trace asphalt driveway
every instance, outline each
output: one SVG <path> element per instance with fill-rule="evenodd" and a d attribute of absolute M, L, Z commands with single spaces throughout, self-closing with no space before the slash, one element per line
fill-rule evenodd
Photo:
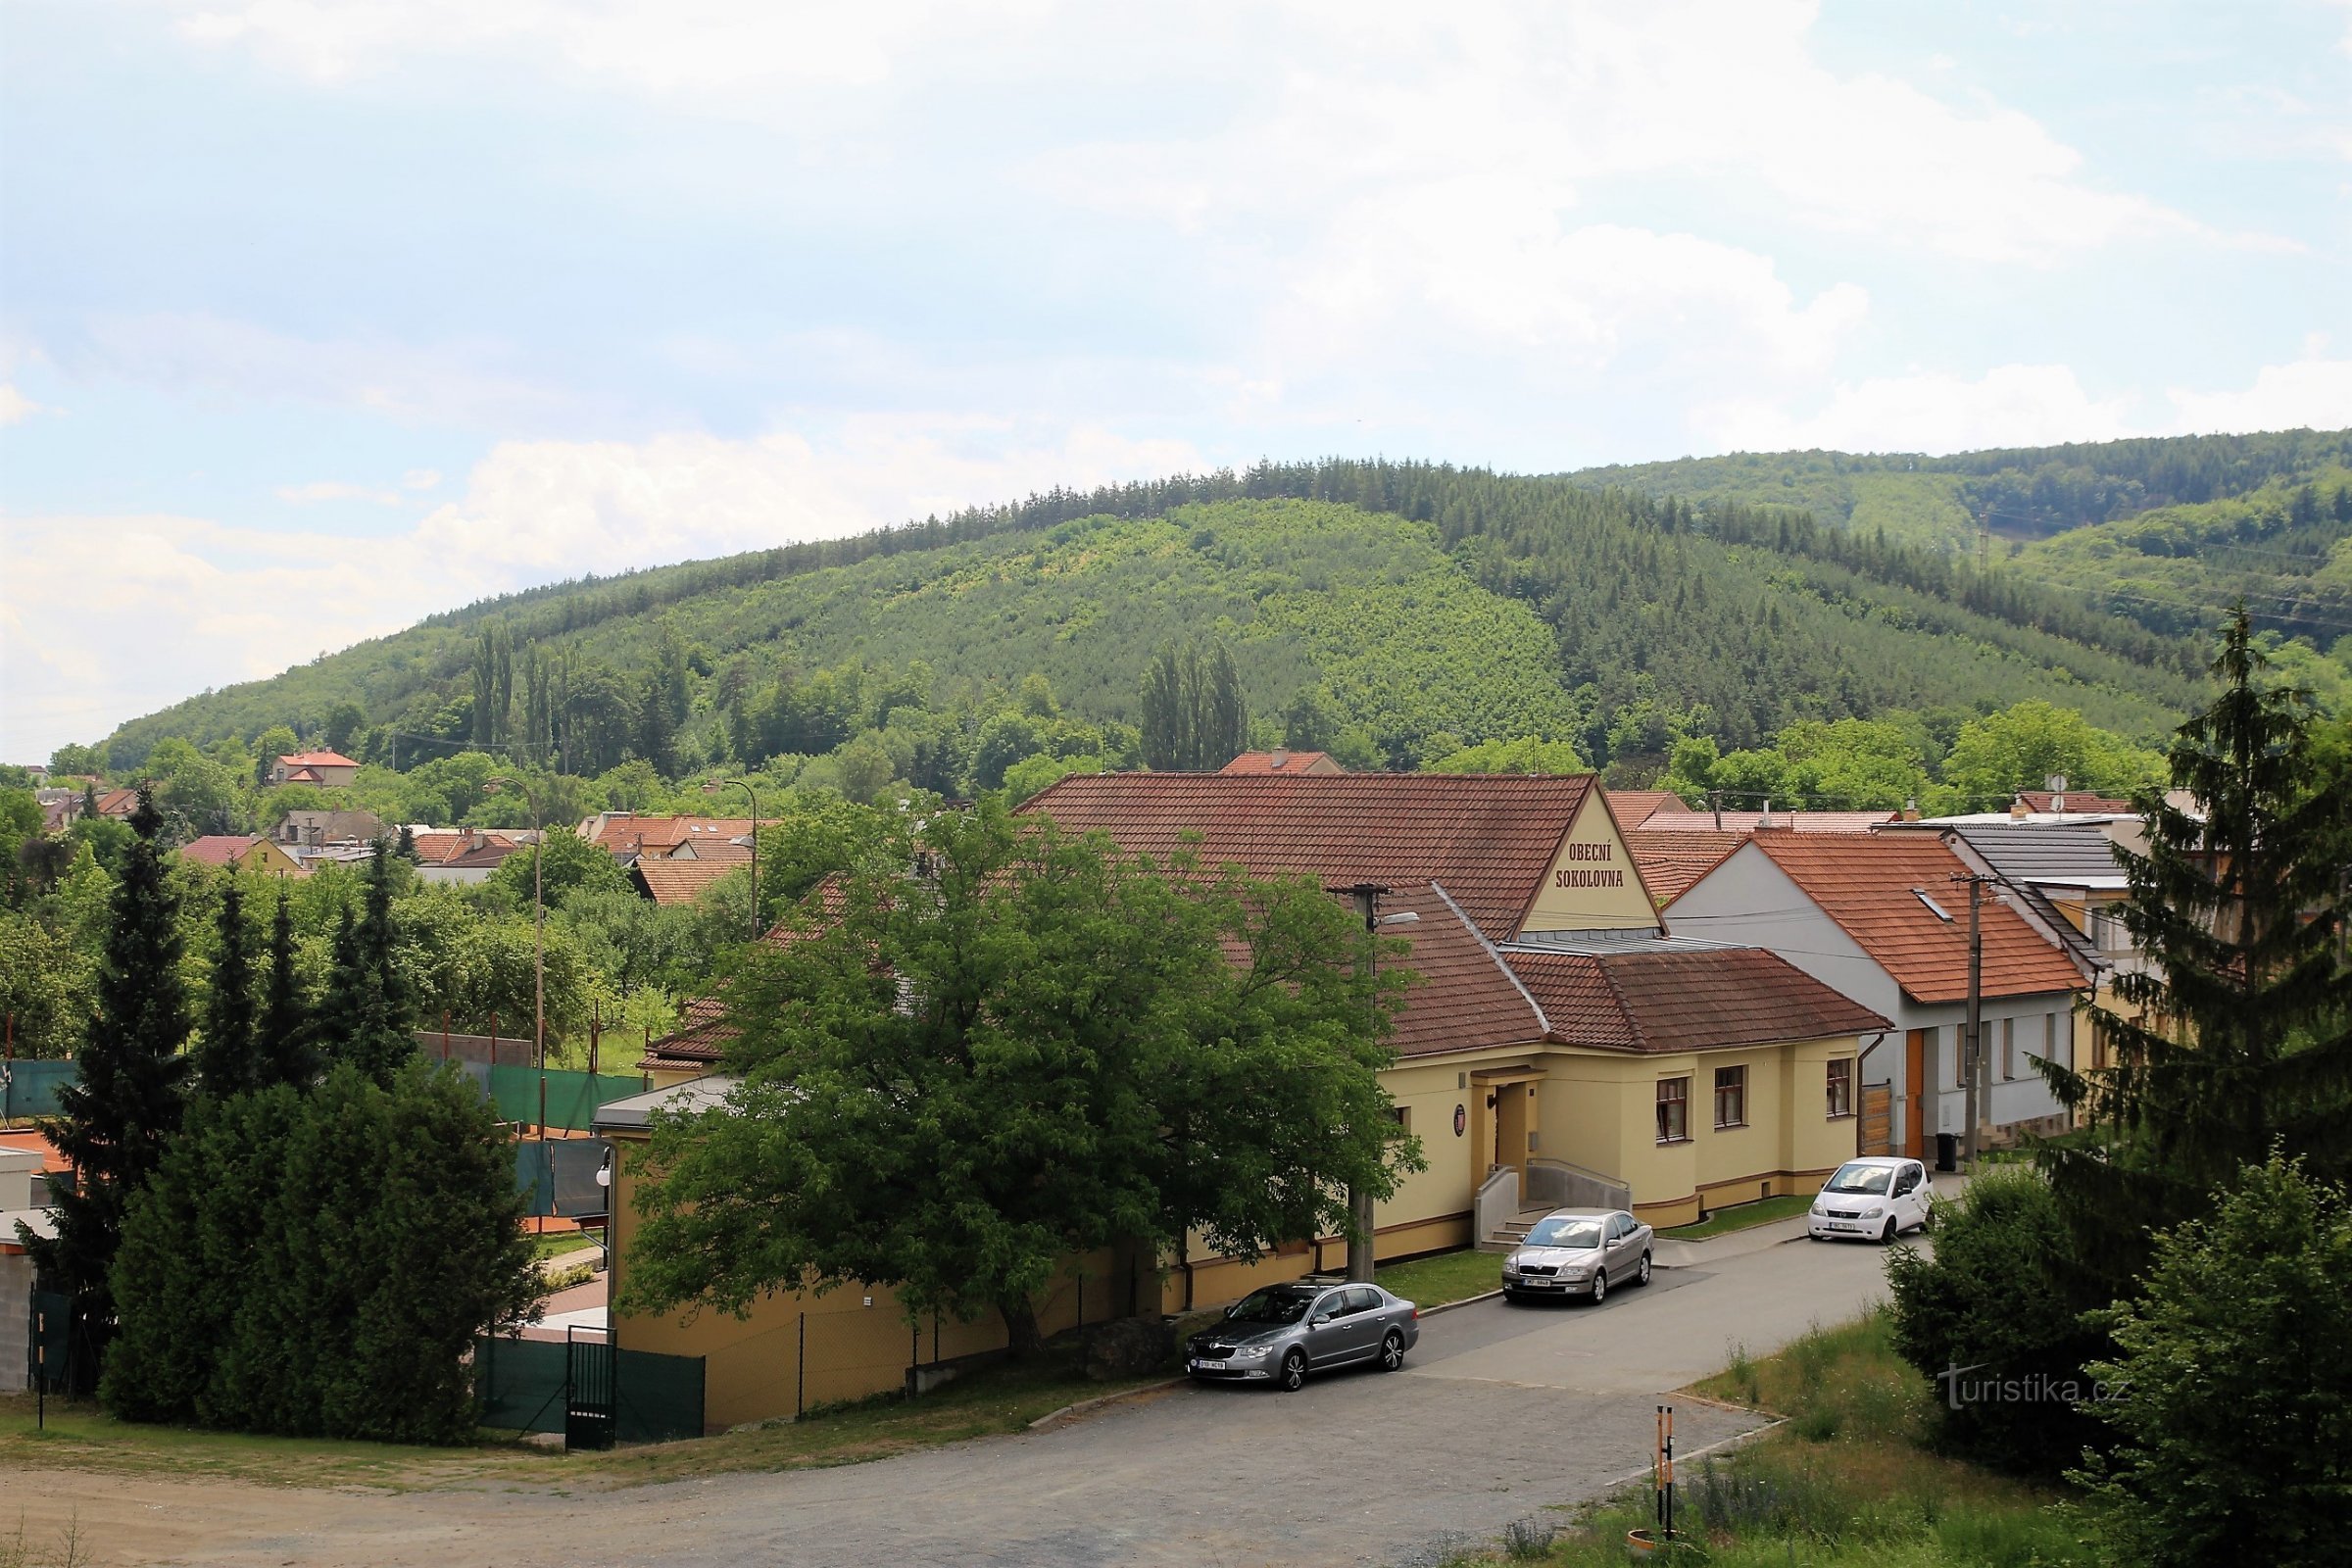
<path fill-rule="evenodd" d="M 595 1564 L 1038 1565 L 1257 1565 L 1421 1564 L 1496 1534 L 1511 1520 L 1598 1495 L 1647 1468 L 1658 1395 L 1719 1369 L 1736 1344 L 1766 1352 L 1817 1322 L 1843 1321 L 1884 1292 L 1879 1249 L 1793 1244 L 1658 1273 L 1649 1288 L 1617 1292 L 1604 1306 L 1485 1302 L 1424 1319 L 1422 1341 L 1400 1375 L 1355 1370 L 1313 1381 L 1298 1396 L 1245 1388 L 1183 1389 L 1036 1431 L 831 1470 L 721 1478 L 565 1498 L 538 1493 L 345 1496 L 272 1517 L 262 1497 L 240 1497 L 219 1524 L 172 1543 L 172 1561 L 231 1564 Z M 1684 1454 L 1753 1427 L 1752 1417 L 1684 1401 L 1678 1408 L 1679 1448 Z M 85 1476 L 87 1488 L 154 1492 L 148 1506 L 172 1510 L 171 1483 Z"/>

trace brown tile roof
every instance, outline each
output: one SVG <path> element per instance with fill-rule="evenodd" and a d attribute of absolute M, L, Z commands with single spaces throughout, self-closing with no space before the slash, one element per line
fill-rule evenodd
<path fill-rule="evenodd" d="M 1809 835 L 1766 832 L 1751 841 L 1914 1000 L 1929 1004 L 1966 1000 L 1968 953 L 1967 888 L 1950 880 L 1969 869 L 1939 838 L 1924 833 L 1870 835 Z M 1996 897 L 1986 896 L 1981 908 L 1983 996 L 2023 996 L 2080 989 L 2085 981 L 2066 956 Z M 1927 907 L 1914 889 L 1923 891 L 1953 917 L 1947 921 Z"/>
<path fill-rule="evenodd" d="M 1642 831 L 1625 834 L 1626 844 L 1652 898 L 1662 906 L 1680 895 L 1751 836 L 1743 832 L 1696 826 L 1687 830 L 1670 831 L 1645 825 Z M 1698 825 L 1712 821 L 1708 816 L 1692 814 L 1690 819 Z"/>
<path fill-rule="evenodd" d="M 120 788 L 98 792 L 96 806 L 99 816 L 116 817 L 127 817 L 135 812 L 137 805 L 137 792 L 135 788 Z"/>
<path fill-rule="evenodd" d="M 2051 813 L 2123 814 L 2132 812 L 2134 808 L 2130 801 L 2074 790 L 2060 791 L 2019 791 L 2017 797 L 2032 813 Z"/>
<path fill-rule="evenodd" d="M 494 838 L 480 846 L 452 856 L 436 863 L 442 869 L 469 869 L 488 868 L 494 870 L 520 851 L 520 846 L 502 838 Z"/>
<path fill-rule="evenodd" d="M 204 835 L 192 840 L 180 848 L 179 853 L 183 858 L 203 864 L 225 867 L 232 864 L 259 841 L 254 835 Z"/>
<path fill-rule="evenodd" d="M 477 834 L 461 829 L 420 832 L 412 836 L 419 862 L 438 866 L 468 853 L 474 847 L 473 840 Z M 518 847 L 514 841 L 500 833 L 486 832 L 478 834 L 485 845 L 504 848 L 511 852 Z"/>
<path fill-rule="evenodd" d="M 742 862 L 729 859 L 702 858 L 679 859 L 665 858 L 640 858 L 631 869 L 631 875 L 643 893 L 657 904 L 665 906 L 690 904 L 712 884 L 731 872 Z"/>
<path fill-rule="evenodd" d="M 1888 1021 L 1761 949 L 1728 949 L 1636 954 L 1587 955 L 1512 952 L 1506 960 L 1544 1009 L 1554 1039 L 1566 1044 L 1651 1053 L 1667 1053 L 1819 1040 L 1877 1032 L 1890 1027 Z"/>
<path fill-rule="evenodd" d="M 1434 888 L 1401 886 L 1383 900 L 1383 911 L 1417 913 L 1419 921 L 1391 928 L 1387 934 L 1404 937 L 1410 944 L 1410 955 L 1396 961 L 1415 972 L 1419 981 L 1408 990 L 1391 1042 L 1400 1056 L 1408 1057 L 1491 1046 L 1539 1043 L 1545 1037 L 1543 1020 L 1533 1003 L 1504 967 L 1497 955 Z"/>
<path fill-rule="evenodd" d="M 709 840 L 722 842 L 750 834 L 755 825 L 750 818 L 636 815 L 612 813 L 600 822 L 593 841 L 613 854 L 639 853 L 654 858 L 664 858 L 682 842 Z M 762 819 L 762 823 L 771 823 L 776 819 Z"/>
<path fill-rule="evenodd" d="M 1480 929 L 1496 940 L 1514 938 L 1567 830 L 1594 788 L 1592 776 L 1388 774 L 1274 776 L 1129 773 L 1068 776 L 1023 804 L 1022 812 L 1042 812 L 1069 831 L 1102 830 L 1124 849 L 1165 859 L 1191 831 L 1202 834 L 1198 853 L 1207 864 L 1239 863 L 1254 875 L 1303 871 L 1333 884 L 1366 881 L 1401 888 L 1440 882 Z"/>
<path fill-rule="evenodd" d="M 1673 792 L 1661 790 L 1609 790 L 1604 792 L 1619 826 L 1628 830 L 1641 825 L 1655 815 L 1679 816 L 1690 814 L 1690 808 Z"/>
<path fill-rule="evenodd" d="M 1873 811 L 1775 810 L 1768 816 L 1772 827 L 1808 834 L 1864 834 L 1897 819 L 1898 813 L 1890 810 Z M 1694 811 L 1683 816 L 1660 814 L 1646 820 L 1640 831 L 1686 831 L 1693 827 L 1714 828 L 1716 812 Z M 1724 810 L 1720 815 L 1724 829 L 1752 833 L 1767 820 L 1764 812 Z"/>
<path fill-rule="evenodd" d="M 1286 751 L 1279 765 L 1273 752 L 1243 752 L 1217 771 L 1223 775 L 1284 774 L 1317 772 L 1327 774 L 1347 771 L 1325 753 L 1318 751 Z"/>

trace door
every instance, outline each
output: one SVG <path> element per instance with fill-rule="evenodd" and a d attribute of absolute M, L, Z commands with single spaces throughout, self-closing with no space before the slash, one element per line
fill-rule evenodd
<path fill-rule="evenodd" d="M 1905 1229 L 1924 1225 L 1926 1221 L 1925 1182 L 1926 1174 L 1923 1165 L 1914 1164 L 1903 1167 L 1896 1178 L 1890 1207 L 1900 1226 Z"/>
<path fill-rule="evenodd" d="M 1348 1291 L 1337 1290 L 1326 1294 L 1313 1304 L 1308 1315 L 1305 1342 L 1309 1357 L 1315 1364 L 1326 1365 L 1347 1359 L 1350 1331 L 1348 1308 Z"/>
<path fill-rule="evenodd" d="M 592 1329 L 585 1335 L 577 1328 L 566 1328 L 565 1450 L 612 1448 L 615 1445 L 614 1348 L 609 1335 Z"/>
<path fill-rule="evenodd" d="M 1926 1030 L 1913 1029 L 1906 1032 L 1905 1046 L 1901 1153 L 1914 1158 L 1924 1157 L 1924 1108 L 1932 1089 L 1927 1077 Z"/>
<path fill-rule="evenodd" d="M 1622 1212 L 1612 1216 L 1609 1223 L 1607 1254 L 1609 1271 L 1612 1285 L 1632 1276 L 1637 1267 L 1640 1253 L 1635 1242 L 1637 1227 L 1631 1216 Z"/>
<path fill-rule="evenodd" d="M 1494 1149 L 1494 1163 L 1497 1166 L 1512 1166 L 1524 1173 L 1528 1151 L 1530 1084 L 1513 1083 L 1495 1086 Z"/>

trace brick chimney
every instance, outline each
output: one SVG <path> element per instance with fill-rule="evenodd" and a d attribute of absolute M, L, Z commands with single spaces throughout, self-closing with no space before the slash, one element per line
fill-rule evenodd
<path fill-rule="evenodd" d="M 1279 771 L 1286 765 L 1288 759 L 1287 747 L 1277 746 L 1272 749 L 1269 755 L 1270 767 L 1274 770 Z"/>

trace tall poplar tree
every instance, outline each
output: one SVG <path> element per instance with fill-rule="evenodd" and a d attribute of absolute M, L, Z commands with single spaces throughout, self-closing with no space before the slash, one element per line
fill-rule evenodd
<path fill-rule="evenodd" d="M 391 909 L 390 861 L 387 845 L 379 840 L 368 865 L 361 912 L 356 918 L 347 906 L 338 926 L 327 992 L 319 1012 L 318 1039 L 330 1062 L 349 1062 L 380 1084 L 386 1083 L 415 1053 L 413 996 L 395 958 L 397 934 Z"/>
<path fill-rule="evenodd" d="M 75 1190 L 55 1200 L 56 1237 L 41 1240 L 21 1229 L 46 1286 L 74 1297 L 75 1316 L 85 1333 L 100 1337 L 112 1316 L 109 1277 L 131 1198 L 151 1180 L 179 1122 L 187 1060 L 180 1053 L 191 1028 L 188 1001 L 179 973 L 178 901 L 168 882 L 158 842 L 164 823 L 148 789 L 142 786 L 130 824 L 135 837 L 121 860 L 94 1016 L 76 1059 L 77 1078 L 59 1092 L 60 1116 L 45 1129 L 76 1172 Z"/>
<path fill-rule="evenodd" d="M 2117 1007 L 2093 1006 L 2089 1017 L 2112 1061 L 2093 1069 L 2043 1068 L 2059 1099 L 2091 1119 L 2084 1131 L 2040 1151 L 2087 1273 L 2085 1302 L 2100 1303 L 2124 1294 L 2148 1261 L 2151 1234 L 2206 1211 L 2211 1194 L 2280 1147 L 2328 1182 L 2352 1173 L 2352 974 L 2337 961 L 2347 811 L 2352 809 L 2352 784 L 2314 748 L 2314 712 L 2309 694 L 2265 682 L 2267 660 L 2240 605 L 2212 666 L 2223 687 L 2213 704 L 2179 729 L 2168 756 L 2170 783 L 2193 804 L 2184 810 L 2151 788 L 2134 801 L 2149 824 L 2147 854 L 2117 853 L 2131 888 L 2121 918 L 2148 962 L 2116 977 Z"/>
<path fill-rule="evenodd" d="M 259 1086 L 262 1081 L 258 1052 L 254 954 L 244 915 L 241 878 L 232 875 L 223 891 L 218 916 L 218 949 L 212 970 L 201 1037 L 192 1056 L 197 1090 L 221 1099 Z"/>

